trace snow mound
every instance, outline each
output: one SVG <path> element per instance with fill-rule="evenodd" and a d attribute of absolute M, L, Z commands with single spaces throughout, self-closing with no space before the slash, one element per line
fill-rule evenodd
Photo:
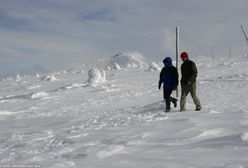
<path fill-rule="evenodd" d="M 29 86 L 25 89 L 30 90 L 36 89 L 41 87 L 41 85 L 34 84 L 34 85 Z"/>
<path fill-rule="evenodd" d="M 18 73 L 16 77 L 16 82 L 20 82 L 22 79 L 20 75 Z"/>
<path fill-rule="evenodd" d="M 107 63 L 106 67 L 117 70 L 120 70 L 122 68 L 142 68 L 146 65 L 148 64 L 144 62 L 144 57 L 141 53 L 135 52 L 131 53 L 120 53 L 115 55 L 111 57 Z"/>
<path fill-rule="evenodd" d="M 53 81 L 57 80 L 53 73 L 51 74 L 50 74 L 44 77 L 43 80 L 46 81 Z"/>
<path fill-rule="evenodd" d="M 149 65 L 148 71 L 161 71 L 161 67 L 156 63 L 155 62 L 151 62 Z"/>
<path fill-rule="evenodd" d="M 36 99 L 43 98 L 48 96 L 48 93 L 44 92 L 39 92 L 31 94 L 31 99 Z"/>
<path fill-rule="evenodd" d="M 40 74 L 38 73 L 36 73 L 35 76 L 36 78 L 40 78 Z"/>
<path fill-rule="evenodd" d="M 117 63 L 114 63 L 114 69 L 119 70 L 121 70 L 121 66 Z M 111 69 L 111 68 L 110 67 L 110 69 Z"/>
<path fill-rule="evenodd" d="M 85 86 L 84 84 L 78 83 L 73 83 L 72 85 L 64 86 L 66 87 L 64 88 L 69 90 L 70 89 L 77 88 Z"/>
<path fill-rule="evenodd" d="M 106 76 L 105 71 L 101 71 L 97 69 L 90 69 L 88 72 L 88 78 L 87 83 L 88 85 L 92 85 L 104 82 L 106 81 Z"/>
<path fill-rule="evenodd" d="M 241 138 L 243 141 L 248 141 L 248 131 L 247 133 L 243 133 L 243 136 L 242 134 Z"/>

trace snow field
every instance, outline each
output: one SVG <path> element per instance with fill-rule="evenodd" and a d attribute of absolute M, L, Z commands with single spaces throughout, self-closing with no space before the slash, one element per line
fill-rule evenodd
<path fill-rule="evenodd" d="M 176 168 L 180 167 L 187 168 L 192 167 L 209 168 L 232 167 L 236 168 L 248 167 L 247 157 L 248 149 L 248 102 L 246 98 L 248 75 L 247 60 L 243 58 L 239 60 L 217 60 L 198 62 L 199 75 L 198 80 L 198 93 L 204 109 L 199 112 L 195 112 L 193 103 L 189 95 L 187 99 L 187 111 L 180 114 L 178 106 L 169 113 L 164 113 L 164 103 L 162 99 L 162 91 L 157 89 L 159 71 L 148 71 L 145 67 L 117 70 L 105 70 L 105 82 L 99 82 L 102 76 L 90 75 L 83 71 L 76 73 L 69 72 L 54 74 L 55 80 L 46 80 L 42 77 L 18 77 L 19 80 L 1 80 L 0 85 L 0 163 L 39 163 L 47 167 L 109 167 L 161 167 Z M 97 81 L 91 86 L 86 82 L 93 79 Z"/>

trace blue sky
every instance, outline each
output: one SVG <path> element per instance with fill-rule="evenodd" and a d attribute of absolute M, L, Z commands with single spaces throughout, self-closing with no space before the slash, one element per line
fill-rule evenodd
<path fill-rule="evenodd" d="M 248 0 L 184 0 L 0 0 L 0 74 L 11 73 L 26 73 L 40 70 L 65 69 L 89 62 L 93 60 L 108 57 L 120 52 L 130 52 L 135 51 L 140 52 L 149 59 L 156 60 L 161 60 L 166 56 L 175 56 L 175 27 L 180 26 L 180 44 L 181 50 L 186 50 L 193 56 L 206 57 L 210 57 L 212 48 L 215 57 L 221 57 L 228 56 L 228 45 L 232 46 L 233 55 L 240 56 L 248 52 L 248 48 L 245 42 L 240 26 L 242 23 L 248 32 L 247 16 L 248 16 Z"/>

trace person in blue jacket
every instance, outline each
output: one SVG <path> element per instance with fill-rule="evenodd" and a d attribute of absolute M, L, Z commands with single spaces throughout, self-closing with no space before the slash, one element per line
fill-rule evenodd
<path fill-rule="evenodd" d="M 176 68 L 172 63 L 172 59 L 169 57 L 167 57 L 163 60 L 164 66 L 160 73 L 160 76 L 158 88 L 160 89 L 163 82 L 163 96 L 165 100 L 166 104 L 166 112 L 169 112 L 171 108 L 170 106 L 171 102 L 174 104 L 174 107 L 177 107 L 177 99 L 172 97 L 171 96 L 172 91 L 175 90 L 176 90 L 178 83 L 178 73 Z"/>

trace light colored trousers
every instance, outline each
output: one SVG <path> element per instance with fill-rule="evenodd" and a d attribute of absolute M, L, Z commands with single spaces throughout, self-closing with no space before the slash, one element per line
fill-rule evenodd
<path fill-rule="evenodd" d="M 201 106 L 200 99 L 197 97 L 196 92 L 196 82 L 195 82 L 190 85 L 181 85 L 181 92 L 180 107 L 180 111 L 185 111 L 186 102 L 186 98 L 188 94 L 189 93 L 190 93 L 196 107 L 196 108 L 200 108 Z"/>

